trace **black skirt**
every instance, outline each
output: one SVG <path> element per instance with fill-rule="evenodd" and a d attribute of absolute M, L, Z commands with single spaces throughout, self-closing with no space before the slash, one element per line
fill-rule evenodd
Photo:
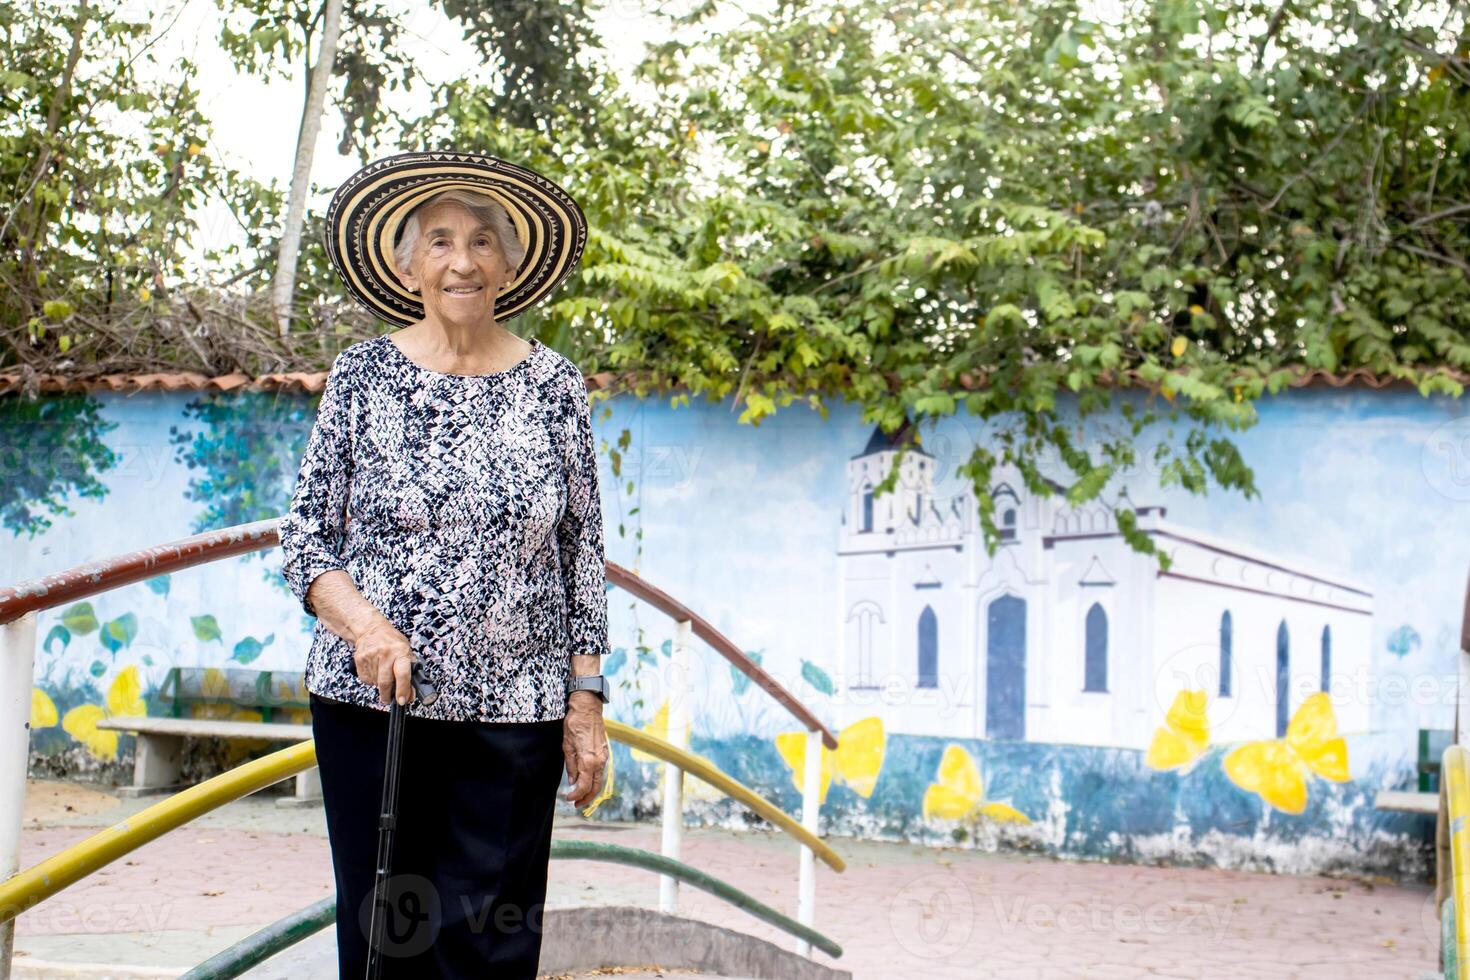
<path fill-rule="evenodd" d="M 409 716 L 405 724 L 399 825 L 395 838 L 382 978 L 535 978 L 538 964 L 554 807 L 563 775 L 562 722 L 492 723 L 429 720 Z M 310 695 L 312 721 L 337 891 L 336 925 L 339 969 L 341 980 L 357 980 L 364 976 L 378 844 L 388 713 Z"/>

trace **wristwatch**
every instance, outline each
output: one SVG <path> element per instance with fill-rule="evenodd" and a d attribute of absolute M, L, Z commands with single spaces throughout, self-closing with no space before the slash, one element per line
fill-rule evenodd
<path fill-rule="evenodd" d="M 577 691 L 591 691 L 596 694 L 604 704 L 608 703 L 610 694 L 610 687 L 605 677 L 601 674 L 576 676 L 570 678 L 567 687 L 568 696 Z"/>

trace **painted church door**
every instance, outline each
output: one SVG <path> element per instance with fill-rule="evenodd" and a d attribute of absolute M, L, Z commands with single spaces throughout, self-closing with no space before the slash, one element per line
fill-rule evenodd
<path fill-rule="evenodd" d="M 991 602 L 988 609 L 987 654 L 986 731 L 987 738 L 1020 740 L 1025 738 L 1025 620 L 1026 604 L 1023 599 L 1013 596 L 1002 596 Z"/>

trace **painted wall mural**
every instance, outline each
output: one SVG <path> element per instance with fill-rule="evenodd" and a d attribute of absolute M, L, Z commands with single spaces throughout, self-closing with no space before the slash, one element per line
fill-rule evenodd
<path fill-rule="evenodd" d="M 833 833 L 988 847 L 1012 844 L 1063 855 L 1282 869 L 1414 874 L 1425 869 L 1433 830 L 1427 818 L 1374 809 L 1376 791 L 1414 787 L 1419 730 L 1451 727 L 1461 594 L 1469 561 L 1470 421 L 1458 403 L 1390 392 L 1305 390 L 1272 398 L 1239 442 L 1263 492 L 1259 500 L 1158 491 L 1155 473 L 1131 473 L 1085 508 L 1030 494 L 1017 473 L 999 473 L 993 487 L 1003 539 L 992 556 L 980 540 L 971 488 L 954 470 L 987 431 L 970 419 L 951 419 L 921 435 L 892 494 L 875 492 L 896 449 L 850 405 L 834 406 L 829 419 L 790 410 L 756 428 L 738 425 L 727 405 L 616 398 L 594 424 L 608 440 L 631 428 L 622 480 L 603 479 L 609 557 L 689 603 L 841 733 L 819 764 L 824 826 Z M 6 403 L 0 446 L 20 473 L 2 502 L 7 582 L 285 509 L 315 407 L 307 395 L 141 394 Z M 54 768 L 124 767 L 132 739 L 95 727 L 107 715 L 167 711 L 165 685 L 174 667 L 191 671 L 215 702 L 190 709 L 223 717 L 261 717 L 230 694 L 237 680 L 268 672 L 284 698 L 298 682 L 312 626 L 281 583 L 276 551 L 143 582 L 40 617 L 32 753 Z M 691 750 L 794 813 L 800 805 L 807 739 L 782 707 L 698 643 L 691 676 Z M 613 716 L 656 734 L 667 734 L 673 624 L 614 590 L 611 597 Z M 663 765 L 620 746 L 599 817 L 646 818 L 658 811 Z M 753 819 L 720 793 L 691 778 L 685 792 L 697 820 L 743 827 Z M 1137 507 L 1141 525 L 1173 559 L 1167 570 L 1124 544 L 1111 511 L 1122 502 Z"/>

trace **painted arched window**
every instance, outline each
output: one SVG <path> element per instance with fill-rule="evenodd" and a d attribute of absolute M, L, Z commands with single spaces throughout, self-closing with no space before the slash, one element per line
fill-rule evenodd
<path fill-rule="evenodd" d="M 1084 691 L 1099 692 L 1107 692 L 1107 658 L 1108 630 L 1107 615 L 1099 603 L 1094 603 L 1087 613 L 1085 627 L 1085 676 Z"/>
<path fill-rule="evenodd" d="M 1331 661 L 1331 631 L 1329 625 L 1324 625 L 1321 637 L 1321 670 L 1320 687 L 1321 691 L 1330 693 Z"/>
<path fill-rule="evenodd" d="M 1290 659 L 1290 643 L 1287 625 L 1283 619 L 1279 624 L 1276 639 L 1276 695 L 1277 699 L 1276 712 L 1276 737 L 1284 737 L 1288 726 L 1290 710 L 1289 697 Z"/>
<path fill-rule="evenodd" d="M 991 602 L 987 608 L 986 693 L 986 738 L 1000 740 L 1023 740 L 1026 736 L 1026 601 L 1018 596 L 1002 595 Z"/>
<path fill-rule="evenodd" d="M 998 531 L 1000 541 L 1014 541 L 1017 535 L 1017 509 L 1019 505 L 1019 497 L 1008 484 L 1000 483 L 991 491 L 996 511 L 1000 516 Z"/>
<path fill-rule="evenodd" d="M 873 488 L 871 484 L 865 483 L 862 490 L 862 518 L 860 528 L 861 532 L 871 532 L 873 528 Z"/>
<path fill-rule="evenodd" d="M 1231 614 L 1228 610 L 1222 613 L 1220 624 L 1219 651 L 1219 681 L 1218 696 L 1223 697 L 1232 696 L 1233 648 L 1233 626 Z"/>
<path fill-rule="evenodd" d="M 937 617 L 931 606 L 925 606 L 918 620 L 918 675 L 917 686 L 921 688 L 936 688 L 938 683 Z"/>

